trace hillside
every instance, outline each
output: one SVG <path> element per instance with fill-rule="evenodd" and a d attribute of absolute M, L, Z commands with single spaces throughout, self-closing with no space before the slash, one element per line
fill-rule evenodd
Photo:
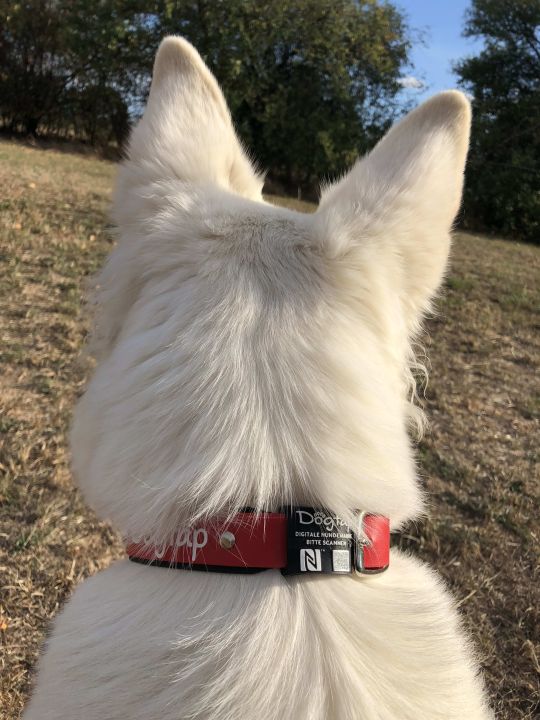
<path fill-rule="evenodd" d="M 430 498 L 430 517 L 394 540 L 437 567 L 450 585 L 478 649 L 500 719 L 534 718 L 540 675 L 538 637 L 540 597 L 538 588 L 540 388 L 539 384 L 540 328 L 540 248 L 465 234 L 456 235 L 452 267 L 436 317 L 429 320 L 424 341 L 431 363 L 426 405 L 431 427 L 419 450 L 421 470 Z M 86 333 L 81 307 L 84 279 L 98 268 L 111 246 L 105 220 L 115 165 L 90 157 L 0 141 L 0 702 L 5 720 L 15 720 L 26 695 L 31 670 L 49 622 L 76 584 L 123 553 L 115 533 L 86 510 L 71 482 L 66 453 L 66 430 L 75 397 L 81 392 L 89 364 L 79 353 Z"/>

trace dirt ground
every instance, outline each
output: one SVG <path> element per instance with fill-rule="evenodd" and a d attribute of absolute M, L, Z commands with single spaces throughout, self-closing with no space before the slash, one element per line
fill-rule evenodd
<path fill-rule="evenodd" d="M 540 248 L 460 233 L 455 238 L 452 268 L 436 316 L 429 321 L 424 342 L 431 364 L 425 405 L 432 427 L 419 449 L 422 476 L 431 500 L 428 518 L 393 540 L 436 566 L 450 585 L 476 645 L 499 719 L 506 720 L 537 718 L 540 684 L 538 541 L 539 528 L 540 322 Z M 71 482 L 66 453 L 66 431 L 74 398 L 80 393 L 88 370 L 79 353 L 86 332 L 81 314 L 83 280 L 99 266 L 110 247 L 106 216 L 114 165 L 92 158 L 0 141 L 0 707 L 3 720 L 17 719 L 28 690 L 32 668 L 49 623 L 76 583 L 123 553 L 116 534 L 86 510 Z"/>

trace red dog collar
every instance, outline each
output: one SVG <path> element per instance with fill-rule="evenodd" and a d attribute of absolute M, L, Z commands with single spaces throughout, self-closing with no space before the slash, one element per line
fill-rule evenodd
<path fill-rule="evenodd" d="M 240 512 L 227 521 L 206 522 L 178 533 L 174 544 L 161 547 L 141 542 L 131 542 L 126 546 L 129 559 L 135 562 L 172 568 L 241 573 L 250 573 L 270 569 L 280 569 L 284 575 L 307 572 L 334 573 L 349 573 L 354 570 L 362 574 L 378 573 L 386 569 L 389 563 L 390 529 L 388 517 L 359 512 L 356 529 L 352 530 L 337 517 L 324 510 L 304 507 L 293 507 L 285 513 L 266 513 Z"/>

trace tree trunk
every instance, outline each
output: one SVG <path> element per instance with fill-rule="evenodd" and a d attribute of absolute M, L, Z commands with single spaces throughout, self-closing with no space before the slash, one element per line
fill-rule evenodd
<path fill-rule="evenodd" d="M 24 125 L 25 133 L 35 137 L 37 134 L 37 130 L 39 122 L 39 118 L 35 117 L 26 117 L 23 124 Z"/>

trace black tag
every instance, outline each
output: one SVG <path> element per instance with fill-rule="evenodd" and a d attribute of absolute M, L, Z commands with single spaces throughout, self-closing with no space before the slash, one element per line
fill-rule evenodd
<path fill-rule="evenodd" d="M 322 509 L 306 507 L 294 507 L 286 510 L 287 518 L 287 567 L 282 570 L 282 574 L 297 574 L 313 572 L 318 573 L 351 573 L 352 567 L 353 533 L 347 525 L 337 516 Z"/>

